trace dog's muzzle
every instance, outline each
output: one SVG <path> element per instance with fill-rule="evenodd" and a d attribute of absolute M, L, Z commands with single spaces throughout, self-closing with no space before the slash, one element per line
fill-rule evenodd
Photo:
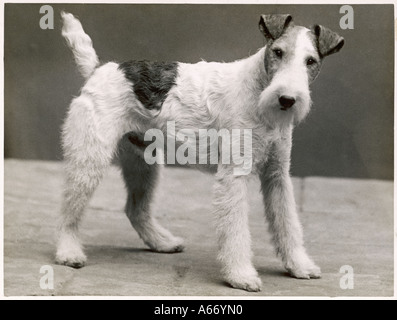
<path fill-rule="evenodd" d="M 295 98 L 288 96 L 284 95 L 279 97 L 279 103 L 282 107 L 280 109 L 285 111 L 289 109 L 295 104 L 296 100 Z"/>

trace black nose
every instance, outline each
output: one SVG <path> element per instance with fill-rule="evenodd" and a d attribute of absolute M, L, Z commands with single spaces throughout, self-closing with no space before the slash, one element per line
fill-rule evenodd
<path fill-rule="evenodd" d="M 279 97 L 279 101 L 280 105 L 284 108 L 280 108 L 283 110 L 286 110 L 290 108 L 294 105 L 295 101 L 296 101 L 295 98 L 288 96 L 287 96 L 284 95 Z"/>

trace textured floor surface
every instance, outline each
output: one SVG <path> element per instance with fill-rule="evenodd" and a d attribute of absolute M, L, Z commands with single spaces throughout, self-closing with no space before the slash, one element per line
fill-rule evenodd
<path fill-rule="evenodd" d="M 288 277 L 272 247 L 265 222 L 258 180 L 253 179 L 249 184 L 251 209 L 250 222 L 255 265 L 263 282 L 263 290 L 258 293 L 251 293 L 231 288 L 221 280 L 216 254 L 217 248 L 211 212 L 211 185 L 214 177 L 196 171 L 180 168 L 165 168 L 153 208 L 158 220 L 176 235 L 185 238 L 186 251 L 176 254 L 158 254 L 148 250 L 132 228 L 123 211 L 126 195 L 120 175 L 116 167 L 110 170 L 92 200 L 83 221 L 81 232 L 89 260 L 87 266 L 78 270 L 53 264 L 55 232 L 59 211 L 62 188 L 62 165 L 58 162 L 26 161 L 5 159 L 4 206 L 4 292 L 6 296 L 48 295 L 91 296 L 242 296 L 248 297 L 269 296 L 392 296 L 394 267 L 393 256 L 393 181 L 343 179 L 316 177 L 294 178 L 295 193 L 308 252 L 322 269 L 322 278 L 317 280 L 299 280 Z M 344 266 L 350 266 L 353 273 L 354 289 L 342 289 L 340 285 L 347 276 L 339 271 Z M 45 264 L 53 268 L 54 288 L 49 290 L 40 285 L 50 273 L 41 269 Z"/>

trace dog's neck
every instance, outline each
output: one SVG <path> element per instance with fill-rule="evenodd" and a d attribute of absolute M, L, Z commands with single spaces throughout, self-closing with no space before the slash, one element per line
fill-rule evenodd
<path fill-rule="evenodd" d="M 260 96 L 263 91 L 268 85 L 268 76 L 266 72 L 264 60 L 265 58 L 266 46 L 261 48 L 254 54 L 246 58 L 234 62 L 235 66 L 235 71 L 233 85 L 240 92 L 236 93 L 236 101 L 240 101 L 240 104 L 235 104 L 238 106 L 237 113 L 242 110 L 245 111 L 240 115 L 245 118 L 246 123 L 250 123 L 254 126 L 263 126 L 264 124 L 260 117 L 257 115 Z M 252 112 L 247 112 L 248 109 Z"/>
<path fill-rule="evenodd" d="M 265 55 L 266 47 L 262 47 L 254 54 L 244 59 L 236 61 L 241 64 L 240 69 L 240 80 L 246 84 L 249 83 L 254 90 L 260 93 L 267 85 L 267 76 L 265 68 L 264 59 Z"/>

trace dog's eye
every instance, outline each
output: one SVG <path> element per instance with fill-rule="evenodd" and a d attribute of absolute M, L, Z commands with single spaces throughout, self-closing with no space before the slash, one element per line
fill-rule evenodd
<path fill-rule="evenodd" d="M 306 62 L 307 65 L 309 66 L 315 64 L 317 61 L 313 58 L 308 58 Z"/>
<path fill-rule="evenodd" d="M 279 58 L 282 58 L 283 54 L 282 50 L 280 49 L 274 49 L 273 51 L 275 55 Z"/>

